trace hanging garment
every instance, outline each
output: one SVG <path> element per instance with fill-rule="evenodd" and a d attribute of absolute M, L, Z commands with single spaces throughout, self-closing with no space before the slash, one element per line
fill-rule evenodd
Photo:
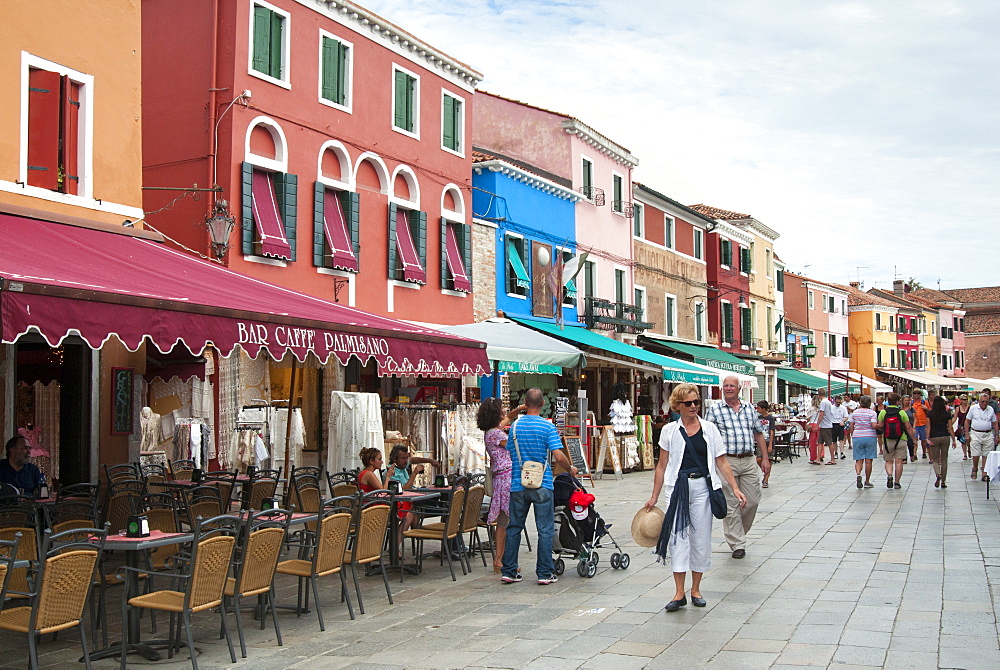
<path fill-rule="evenodd" d="M 141 438 L 139 448 L 140 452 L 147 451 L 155 451 L 159 449 L 159 444 L 161 440 L 161 428 L 162 420 L 160 415 L 155 413 L 148 407 L 143 407 L 140 412 L 140 434 Z"/>
<path fill-rule="evenodd" d="M 383 451 L 384 441 L 381 402 L 380 395 L 373 393 L 354 393 L 335 391 L 331 395 L 331 406 L 328 421 L 328 439 L 327 468 L 328 472 L 338 472 L 345 468 L 354 468 L 360 465 L 358 455 L 363 447 L 373 447 Z"/>
<path fill-rule="evenodd" d="M 288 408 L 276 408 L 271 411 L 269 430 L 271 437 L 272 467 L 282 467 L 289 468 L 288 463 L 293 463 L 298 466 L 304 464 L 304 451 L 306 447 L 306 439 L 304 422 L 300 408 L 296 407 L 292 412 L 290 441 L 286 449 L 286 437 Z"/>

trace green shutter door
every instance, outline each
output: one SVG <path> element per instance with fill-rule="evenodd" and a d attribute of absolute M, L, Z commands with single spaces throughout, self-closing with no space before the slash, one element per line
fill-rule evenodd
<path fill-rule="evenodd" d="M 732 303 L 723 303 L 723 326 L 724 324 L 723 333 L 724 341 L 733 344 L 733 318 Z"/>
<path fill-rule="evenodd" d="M 254 233 L 252 184 L 253 166 L 249 163 L 243 162 L 241 166 L 242 176 L 241 211 L 242 243 L 242 250 L 244 255 L 253 255 L 253 247 Z"/>
<path fill-rule="evenodd" d="M 441 260 L 440 266 L 441 272 L 441 277 L 440 284 L 442 289 L 449 289 L 447 258 L 447 227 L 450 223 L 443 216 L 440 219 Z M 446 96 L 445 100 L 449 100 Z"/>
<path fill-rule="evenodd" d="M 395 89 L 394 125 L 398 128 L 409 130 L 407 123 L 407 82 L 408 76 L 404 73 L 396 70 L 394 83 Z"/>
<path fill-rule="evenodd" d="M 267 74 L 269 73 L 269 58 L 271 15 L 271 11 L 264 7 L 254 5 L 254 30 L 252 67 L 255 71 Z"/>
<path fill-rule="evenodd" d="M 465 225 L 459 225 L 458 229 L 462 236 L 460 249 L 462 250 L 464 267 L 466 275 L 471 285 L 473 277 L 472 262 L 471 229 Z"/>
<path fill-rule="evenodd" d="M 357 260 L 360 269 L 360 251 L 359 228 L 359 194 L 354 192 L 339 191 L 338 196 L 340 200 L 352 245 L 352 249 Z"/>
<path fill-rule="evenodd" d="M 389 278 L 395 280 L 397 277 L 397 256 L 396 233 L 396 227 L 397 207 L 394 203 L 389 203 L 389 216 L 388 220 L 389 228 L 388 253 L 388 274 Z"/>
<path fill-rule="evenodd" d="M 326 244 L 324 226 L 324 208 L 325 186 L 318 181 L 314 183 L 314 217 L 313 254 L 315 267 L 327 267 L 326 257 Z"/>
<path fill-rule="evenodd" d="M 410 228 L 417 245 L 417 251 L 421 264 L 426 272 L 427 268 L 427 213 L 422 211 L 412 210 L 408 212 L 410 224 Z"/>
<path fill-rule="evenodd" d="M 443 135 L 442 142 L 444 146 L 452 150 L 456 150 L 456 135 L 455 117 L 454 113 L 455 109 L 455 99 L 446 95 L 443 98 Z"/>
<path fill-rule="evenodd" d="M 276 79 L 282 79 L 282 45 L 284 22 L 284 18 L 275 12 L 270 12 L 271 16 L 269 42 L 269 67 L 268 74 Z"/>
<path fill-rule="evenodd" d="M 285 235 L 290 248 L 290 261 L 294 262 L 296 258 L 297 201 L 297 176 L 289 173 L 275 173 L 275 184 L 279 209 L 282 218 Z"/>
<path fill-rule="evenodd" d="M 322 71 L 321 75 L 322 79 L 322 90 L 321 94 L 323 98 L 335 102 L 340 103 L 337 93 L 337 79 L 338 72 L 337 67 L 340 43 L 325 36 L 322 39 Z"/>

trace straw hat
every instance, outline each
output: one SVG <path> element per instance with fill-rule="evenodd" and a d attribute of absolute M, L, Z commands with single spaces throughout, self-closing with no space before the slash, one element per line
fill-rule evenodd
<path fill-rule="evenodd" d="M 656 545 L 659 537 L 664 517 L 664 511 L 658 507 L 648 508 L 644 506 L 638 510 L 633 519 L 631 527 L 631 534 L 635 542 L 642 547 L 652 547 Z"/>

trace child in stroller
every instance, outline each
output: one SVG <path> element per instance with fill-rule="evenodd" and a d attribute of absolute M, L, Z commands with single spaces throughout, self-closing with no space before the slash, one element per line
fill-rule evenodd
<path fill-rule="evenodd" d="M 567 472 L 556 476 L 554 483 L 554 508 L 555 533 L 553 539 L 554 573 L 561 576 L 565 569 L 564 557 L 578 561 L 577 571 L 580 576 L 591 578 L 596 574 L 599 557 L 596 549 L 602 547 L 601 540 L 606 537 L 615 549 L 610 558 L 611 568 L 616 569 L 627 569 L 630 563 L 629 555 L 623 552 L 609 532 L 612 524 L 606 524 L 594 507 L 595 497 L 584 489 L 579 481 Z"/>

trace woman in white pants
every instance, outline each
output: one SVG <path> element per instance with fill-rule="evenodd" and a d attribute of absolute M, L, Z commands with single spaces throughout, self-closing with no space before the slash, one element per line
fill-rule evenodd
<path fill-rule="evenodd" d="M 687 604 L 685 581 L 687 572 L 692 572 L 691 601 L 694 606 L 703 608 L 706 604 L 700 590 L 702 575 L 711 567 L 711 548 L 712 516 L 709 497 L 709 486 L 721 490 L 722 477 L 726 478 L 741 506 L 746 504 L 746 498 L 739 489 L 726 458 L 725 444 L 715 424 L 699 418 L 700 400 L 697 387 L 691 384 L 680 384 L 671 392 L 670 407 L 681 415 L 680 420 L 663 427 L 660 438 L 661 455 L 655 471 L 652 496 L 644 506 L 651 508 L 656 506 L 661 489 L 665 487 L 667 509 L 656 550 L 659 560 L 665 561 L 669 551 L 675 586 L 674 598 L 664 608 L 670 613 Z"/>

